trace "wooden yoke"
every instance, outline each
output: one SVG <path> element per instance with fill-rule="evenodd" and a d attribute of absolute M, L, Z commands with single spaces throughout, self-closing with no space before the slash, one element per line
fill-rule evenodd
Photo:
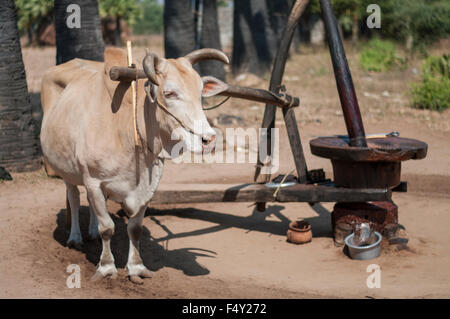
<path fill-rule="evenodd" d="M 222 82 L 222 85 L 225 89 L 217 94 L 218 95 L 238 98 L 245 99 L 257 102 L 268 103 L 272 105 L 284 108 L 289 108 L 299 106 L 300 102 L 298 97 L 294 97 L 285 93 L 277 94 L 267 90 L 232 85 Z M 121 67 L 115 66 L 111 67 L 109 75 L 111 80 L 116 81 L 132 82 L 138 79 L 145 79 L 147 78 L 143 70 L 130 67 Z"/>

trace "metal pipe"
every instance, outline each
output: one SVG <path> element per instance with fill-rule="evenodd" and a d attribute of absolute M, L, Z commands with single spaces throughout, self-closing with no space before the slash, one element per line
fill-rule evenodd
<path fill-rule="evenodd" d="M 364 128 L 358 102 L 350 72 L 338 28 L 335 16 L 331 5 L 330 0 L 320 0 L 321 8 L 327 36 L 338 91 L 345 121 L 348 134 L 350 141 L 350 146 L 359 147 L 367 147 Z"/>

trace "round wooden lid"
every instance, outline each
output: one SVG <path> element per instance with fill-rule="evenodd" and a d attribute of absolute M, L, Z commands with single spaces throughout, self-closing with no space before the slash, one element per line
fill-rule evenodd
<path fill-rule="evenodd" d="M 367 138 L 368 147 L 351 147 L 346 140 L 338 137 L 320 137 L 310 141 L 310 146 L 312 154 L 321 157 L 338 160 L 353 161 L 403 161 L 411 159 L 422 159 L 426 157 L 428 145 L 421 141 L 413 139 L 397 137 L 373 138 Z"/>

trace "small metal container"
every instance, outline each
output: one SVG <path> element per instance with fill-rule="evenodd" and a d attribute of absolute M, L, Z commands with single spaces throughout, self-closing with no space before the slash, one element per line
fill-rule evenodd
<path fill-rule="evenodd" d="M 382 239 L 382 235 L 375 231 L 373 235 L 377 238 L 375 242 L 369 245 L 359 246 L 354 245 L 353 241 L 354 233 L 348 235 L 345 239 L 345 244 L 347 245 L 348 249 L 349 256 L 353 259 L 360 260 L 367 260 L 375 258 L 380 256 L 380 243 Z"/>

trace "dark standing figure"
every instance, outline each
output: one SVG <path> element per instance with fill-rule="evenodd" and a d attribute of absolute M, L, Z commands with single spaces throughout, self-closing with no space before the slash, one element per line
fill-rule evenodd
<path fill-rule="evenodd" d="M 98 4 L 97 0 L 55 0 L 55 16 L 56 44 L 57 50 L 56 63 L 61 64 L 75 58 L 79 58 L 98 61 L 104 61 L 104 44 L 102 36 L 100 20 L 98 10 Z M 77 10 L 73 10 L 75 4 L 79 6 L 80 19 L 81 23 L 80 28 L 76 27 L 70 27 L 68 24 L 74 21 L 73 14 L 76 14 Z"/>
<path fill-rule="evenodd" d="M 11 171 L 29 171 L 38 169 L 40 166 L 40 153 L 36 127 L 32 117 L 32 108 L 28 91 L 24 66 L 22 59 L 21 47 L 17 25 L 16 9 L 13 0 L 1 0 L 0 5 L 0 122 L 0 165 Z"/>
<path fill-rule="evenodd" d="M 243 72 L 250 72 L 259 75 L 263 75 L 269 71 L 272 60 L 277 51 L 273 51 L 276 46 L 276 40 L 272 30 L 268 14 L 268 9 L 266 4 L 266 0 L 240 0 L 234 2 L 233 48 L 232 67 L 234 73 Z"/>

